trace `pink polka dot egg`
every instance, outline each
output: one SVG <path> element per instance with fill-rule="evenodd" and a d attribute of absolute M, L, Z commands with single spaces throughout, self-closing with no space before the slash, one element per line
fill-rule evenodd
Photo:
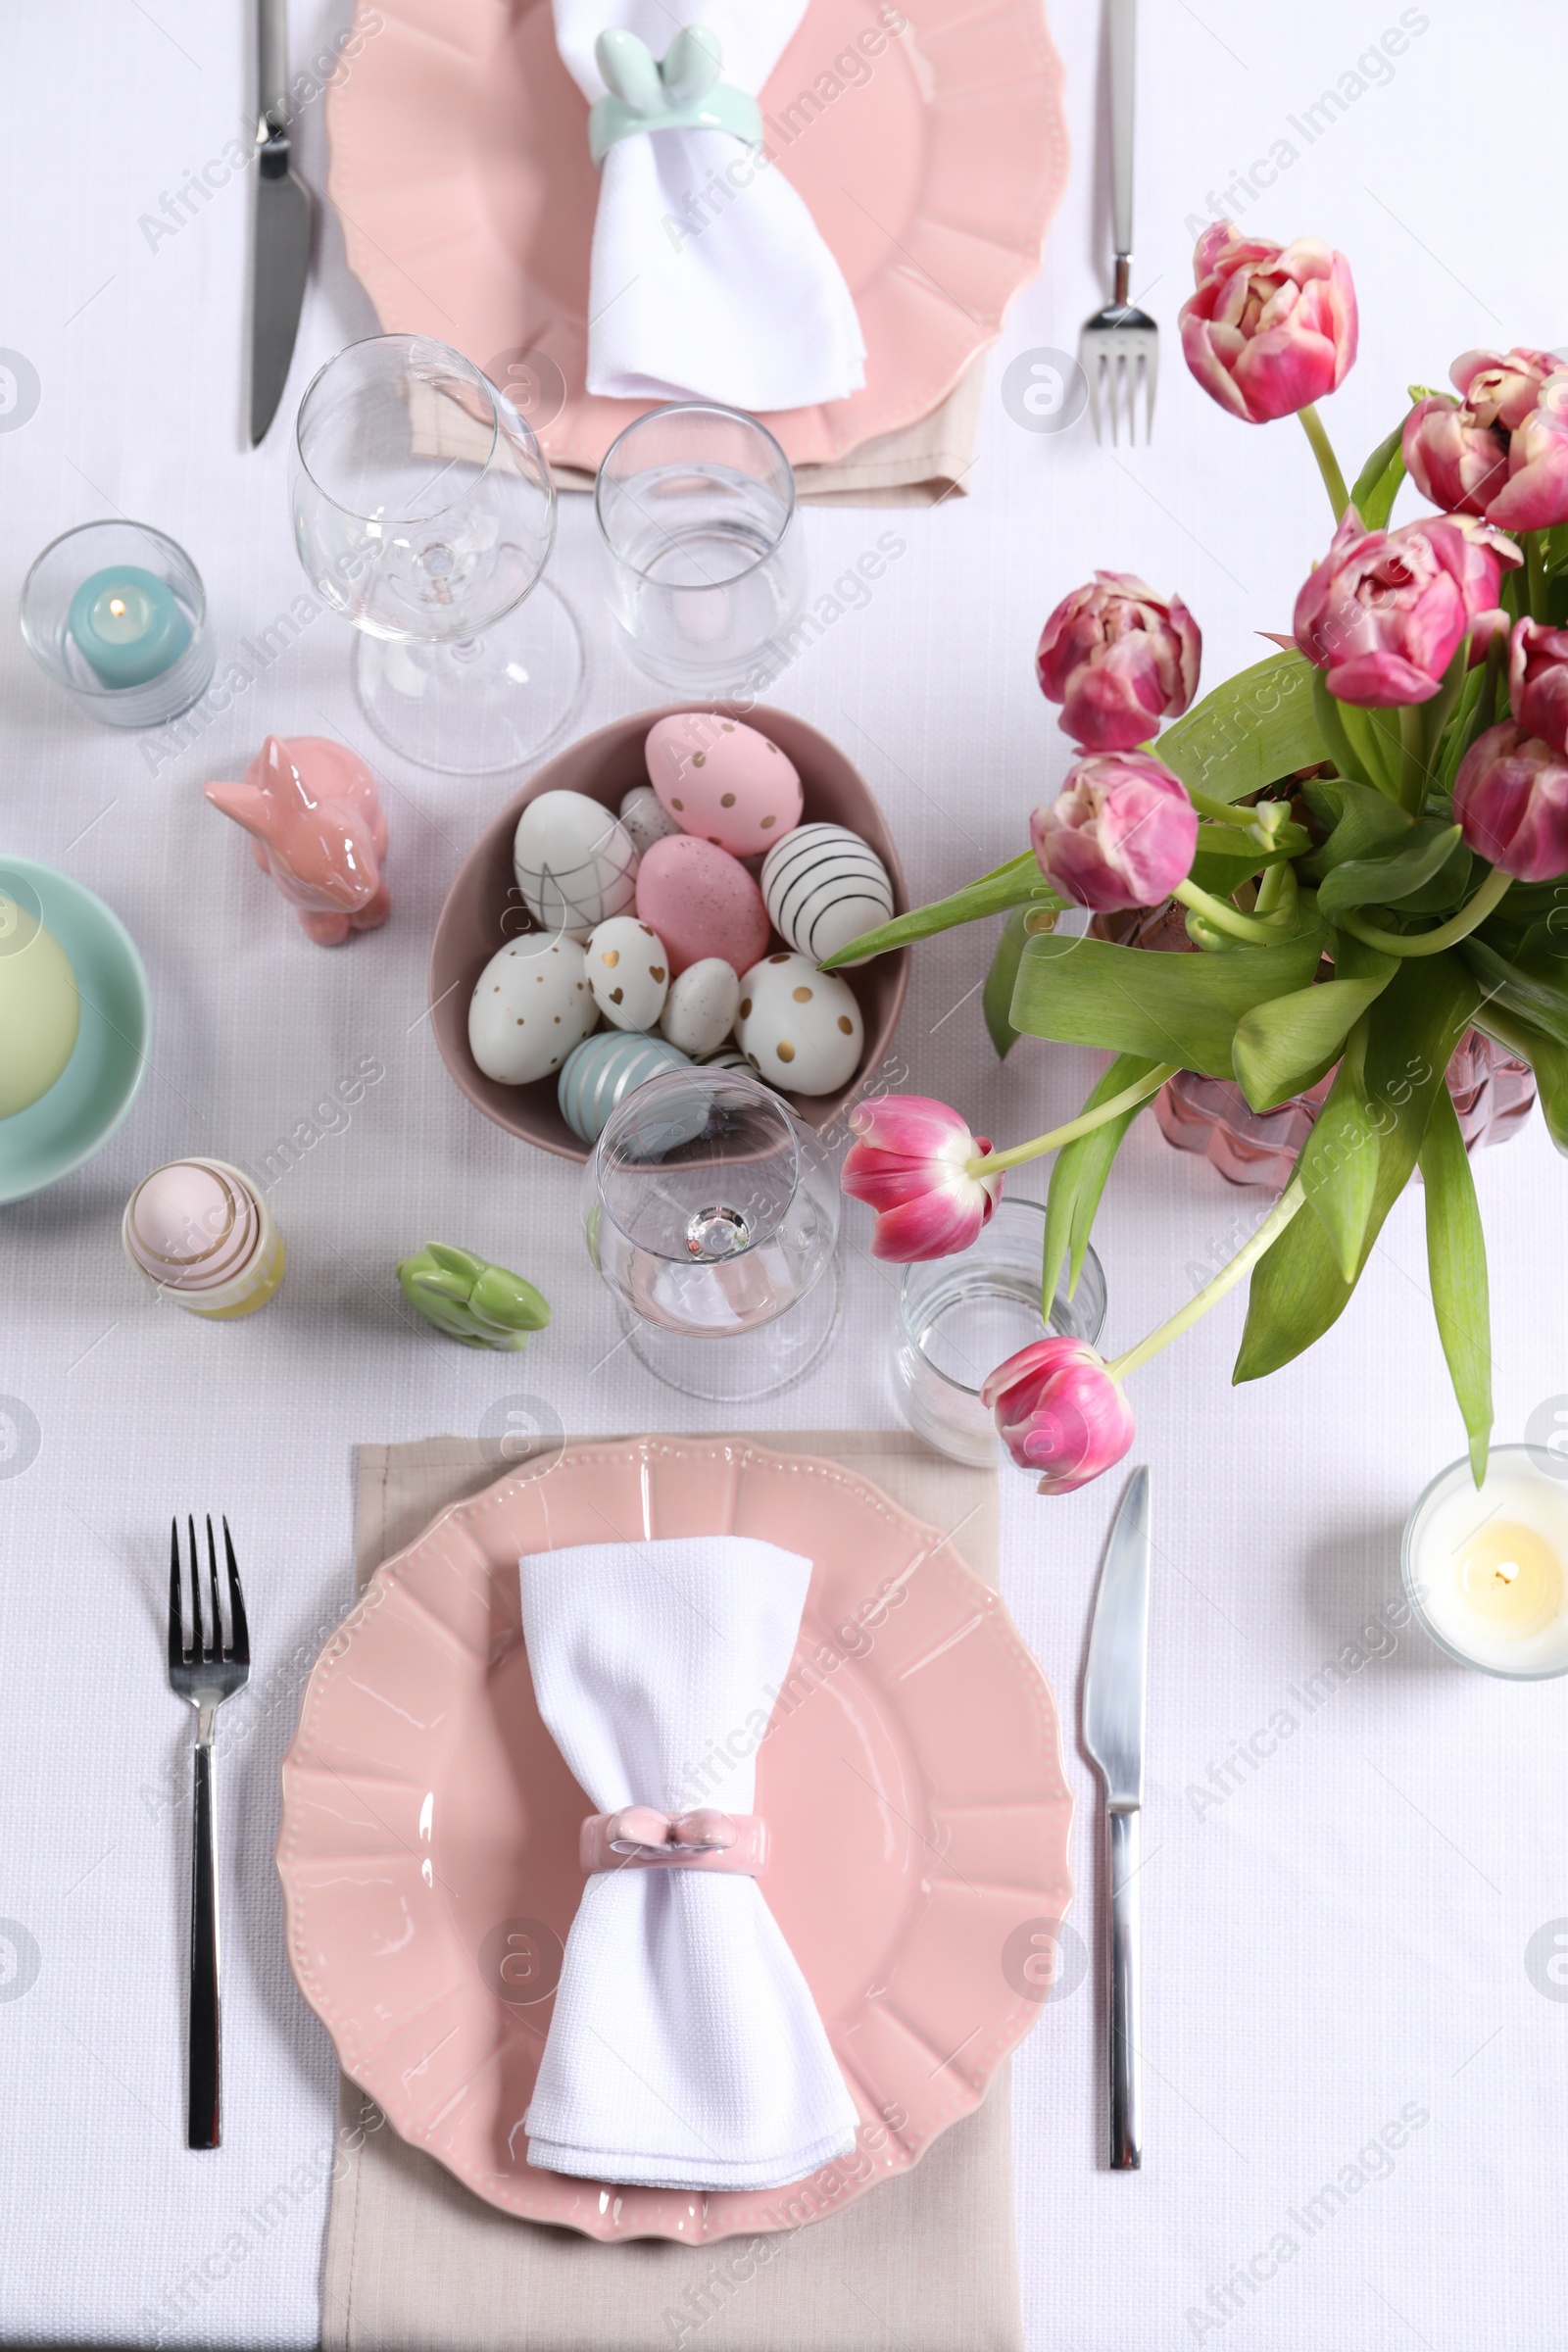
<path fill-rule="evenodd" d="M 650 778 L 661 805 L 685 832 L 740 858 L 763 853 L 799 823 L 803 809 L 802 783 L 794 763 L 764 735 L 742 722 L 708 710 L 673 713 L 657 721 L 646 738 L 645 757 Z"/>

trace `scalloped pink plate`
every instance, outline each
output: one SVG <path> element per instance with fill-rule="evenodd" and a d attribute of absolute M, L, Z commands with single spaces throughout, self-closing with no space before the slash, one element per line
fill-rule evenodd
<path fill-rule="evenodd" d="M 813 0 L 761 96 L 769 147 L 810 210 L 856 299 L 867 351 L 865 386 L 847 401 L 768 416 L 792 463 L 821 463 L 930 414 L 1000 332 L 1009 300 L 1035 274 L 1067 170 L 1061 69 L 1039 0 L 899 0 L 907 29 L 891 38 L 877 26 L 878 0 Z M 432 334 L 506 380 L 508 360 L 530 355 L 534 395 L 526 411 L 550 459 L 593 473 L 616 433 L 647 405 L 588 398 L 585 388 L 589 258 L 599 180 L 587 149 L 587 105 L 558 58 L 549 0 L 359 0 L 356 26 L 366 35 L 343 82 L 329 92 L 330 194 L 341 220 L 349 264 L 370 296 L 383 330 Z M 857 46 L 863 33 L 886 44 L 874 59 Z"/>
<path fill-rule="evenodd" d="M 734 1440 L 641 1439 L 580 1445 L 444 1512 L 414 1544 L 384 1563 L 316 1664 L 284 1769 L 279 1860 L 291 1965 L 349 2076 L 376 2099 L 395 2128 L 496 2207 L 606 2239 L 656 2235 L 694 2243 L 800 2226 L 912 2166 L 943 2130 L 978 2105 L 998 2065 L 1040 2014 L 1025 1955 L 1054 1935 L 1069 1901 L 1070 1799 L 1052 1694 L 1003 1604 L 943 1537 L 839 1465 Z M 547 2033 L 563 1944 L 581 1894 L 578 1827 L 590 1808 L 538 1716 L 522 1641 L 517 1556 L 571 1544 L 731 1531 L 764 1538 L 814 1561 L 797 1656 L 758 1756 L 757 1800 L 774 1842 L 762 1888 L 807 1977 L 861 2118 L 856 2153 L 788 2189 L 704 2195 L 585 2181 L 530 2166 L 522 2125 Z"/>

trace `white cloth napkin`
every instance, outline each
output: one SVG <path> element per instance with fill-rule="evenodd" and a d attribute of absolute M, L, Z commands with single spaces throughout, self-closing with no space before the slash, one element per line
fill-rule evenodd
<path fill-rule="evenodd" d="M 546 2047 L 525 2123 L 532 2164 L 608 2181 L 704 2190 L 782 2186 L 853 2148 L 857 2116 L 807 1984 L 755 1878 L 685 1868 L 623 1868 L 591 1876 L 569 1934 Z M 752 1538 L 710 1537 L 562 1548 L 519 1560 L 524 1635 L 539 1711 L 580 1786 L 601 1813 L 639 1803 L 674 1813 L 699 1807 L 752 1813 L 756 1751 L 793 1654 L 811 1566 L 808 1560 Z"/>
<path fill-rule="evenodd" d="M 863 384 L 864 344 L 851 292 L 803 200 L 777 170 L 726 131 L 662 129 L 622 138 L 605 155 L 591 264 L 587 390 L 606 397 L 656 400 L 694 394 L 755 412 L 786 410 L 841 399 Z M 600 32 L 612 27 L 633 31 L 659 61 L 684 25 L 707 25 L 722 43 L 723 79 L 757 96 L 804 14 L 805 0 L 554 0 L 555 24 L 561 57 L 590 103 L 606 93 L 593 52 Z"/>

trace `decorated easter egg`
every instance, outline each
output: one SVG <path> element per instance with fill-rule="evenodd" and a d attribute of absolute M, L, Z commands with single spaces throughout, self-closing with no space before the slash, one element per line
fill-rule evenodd
<path fill-rule="evenodd" d="M 518 888 L 535 921 L 547 932 L 584 941 L 599 922 L 628 910 L 634 902 L 638 855 L 619 819 L 589 796 L 567 791 L 553 791 L 541 795 L 523 809 L 514 834 L 514 864 Z"/>
<path fill-rule="evenodd" d="M 616 1029 L 641 1032 L 653 1029 L 664 1007 L 670 985 L 666 952 L 658 934 L 633 915 L 618 915 L 597 926 L 586 946 L 586 967 L 590 988 L 601 1014 Z"/>
<path fill-rule="evenodd" d="M 689 1057 L 664 1039 L 611 1031 L 592 1036 L 576 1046 L 562 1068 L 557 1098 L 565 1122 L 584 1143 L 594 1144 L 615 1108 L 637 1086 L 666 1070 L 689 1066 Z"/>
<path fill-rule="evenodd" d="M 72 1058 L 79 1027 L 79 998 L 74 967 L 60 943 L 31 910 L 0 889 L 0 1120 L 30 1106 L 54 1086 Z"/>
<path fill-rule="evenodd" d="M 739 1048 L 731 1044 L 717 1053 L 704 1057 L 701 1066 L 707 1070 L 717 1071 L 733 1069 L 741 1071 L 754 1080 L 760 1078 L 760 1074 Z"/>
<path fill-rule="evenodd" d="M 670 837 L 682 830 L 678 819 L 665 810 L 651 784 L 641 784 L 627 792 L 620 803 L 620 821 L 640 858 L 659 840 Z"/>
<path fill-rule="evenodd" d="M 692 836 L 680 835 L 654 844 L 638 868 L 636 891 L 637 915 L 657 932 L 668 951 L 671 970 L 676 976 L 701 959 L 720 957 L 741 973 L 765 951 L 769 921 L 759 886 L 743 865 L 726 851 Z"/>
<path fill-rule="evenodd" d="M 684 831 L 742 858 L 761 853 L 799 823 L 803 803 L 800 777 L 792 761 L 766 736 L 741 722 L 711 712 L 688 710 L 657 721 L 644 746 L 649 774 L 662 806 Z"/>
<path fill-rule="evenodd" d="M 562 1067 L 571 1051 L 595 1027 L 599 1012 L 588 984 L 584 949 L 571 938 L 529 934 L 499 949 L 484 967 L 470 1002 L 468 1025 L 469 1049 L 482 1073 L 500 1083 L 519 1086 L 550 1075 Z"/>
<path fill-rule="evenodd" d="M 886 867 L 861 837 L 837 824 L 817 822 L 801 826 L 768 854 L 760 875 L 766 910 L 775 929 L 796 950 L 818 964 L 855 939 L 893 917 L 894 891 Z"/>
<path fill-rule="evenodd" d="M 743 977 L 736 1039 L 756 1071 L 766 1080 L 794 1093 L 810 1096 L 831 1093 L 848 1084 L 858 1066 L 863 1041 L 863 1027 L 858 1001 L 847 983 L 834 974 L 823 974 L 807 956 L 782 952 L 755 964 Z"/>
<path fill-rule="evenodd" d="M 691 964 L 672 982 L 660 1025 L 665 1036 L 685 1053 L 699 1058 L 717 1052 L 728 1041 L 735 1022 L 740 997 L 740 982 L 734 966 L 716 956 Z"/>

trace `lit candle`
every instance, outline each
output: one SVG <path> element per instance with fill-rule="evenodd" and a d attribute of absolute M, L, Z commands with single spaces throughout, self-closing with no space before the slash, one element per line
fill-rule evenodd
<path fill-rule="evenodd" d="M 163 674 L 178 661 L 191 640 L 191 625 L 165 581 L 138 566 L 122 565 L 93 573 L 74 592 L 67 618 L 70 635 L 103 686 L 116 689 L 140 686 Z"/>
<path fill-rule="evenodd" d="M 1477 1491 L 1466 1462 L 1454 1464 L 1430 1486 L 1415 1507 L 1405 1530 L 1403 1553 L 1404 1580 L 1418 1614 L 1441 1646 L 1464 1661 L 1500 1676 L 1531 1679 L 1568 1672 L 1568 1483 L 1544 1472 L 1529 1446 L 1494 1447 L 1484 1485 Z"/>

